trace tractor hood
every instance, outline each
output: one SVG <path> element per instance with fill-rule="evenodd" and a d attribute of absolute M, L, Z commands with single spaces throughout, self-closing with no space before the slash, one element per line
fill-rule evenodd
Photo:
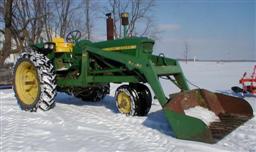
<path fill-rule="evenodd" d="M 153 49 L 154 41 L 148 38 L 144 37 L 131 37 L 133 38 L 128 38 L 112 40 L 103 41 L 99 42 L 95 42 L 93 45 L 96 47 L 101 49 L 105 51 L 115 51 L 129 54 L 133 55 L 139 53 L 139 52 L 150 53 L 150 55 L 153 51 Z"/>

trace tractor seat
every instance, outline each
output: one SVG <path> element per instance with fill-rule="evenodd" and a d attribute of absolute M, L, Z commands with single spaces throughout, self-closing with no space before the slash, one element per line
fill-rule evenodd
<path fill-rule="evenodd" d="M 57 53 L 72 52 L 74 44 L 72 43 L 68 43 L 63 40 L 65 39 L 60 37 L 57 37 L 53 38 L 53 40 L 54 44 L 55 42 L 56 47 L 55 52 Z"/>

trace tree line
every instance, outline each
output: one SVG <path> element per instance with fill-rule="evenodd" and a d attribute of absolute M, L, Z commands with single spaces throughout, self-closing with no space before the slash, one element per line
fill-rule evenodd
<path fill-rule="evenodd" d="M 67 33 L 75 29 L 80 30 L 84 39 L 92 40 L 95 33 L 95 24 L 97 24 L 97 19 L 104 17 L 105 13 L 111 12 L 114 20 L 114 37 L 119 39 L 122 35 L 122 30 L 120 16 L 122 12 L 129 12 L 129 17 L 128 36 L 147 36 L 152 37 L 156 35 L 156 31 L 154 27 L 153 14 L 152 12 L 155 5 L 155 0 L 0 0 L 0 31 L 4 38 L 3 48 L 0 49 L 0 64 L 2 65 L 4 61 L 10 54 L 25 51 L 25 48 L 31 44 L 37 43 L 42 40 L 45 41 L 50 41 L 56 36 L 65 37 Z"/>

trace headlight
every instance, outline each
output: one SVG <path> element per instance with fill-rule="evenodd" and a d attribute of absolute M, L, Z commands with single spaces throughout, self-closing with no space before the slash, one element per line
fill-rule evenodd
<path fill-rule="evenodd" d="M 54 44 L 49 44 L 49 49 L 52 49 L 50 50 L 54 49 Z"/>
<path fill-rule="evenodd" d="M 47 44 L 44 44 L 44 49 L 48 49 L 49 45 L 50 44 L 45 43 Z"/>
<path fill-rule="evenodd" d="M 51 50 L 55 49 L 54 48 L 54 44 L 52 43 L 45 43 L 44 45 L 44 49 Z"/>

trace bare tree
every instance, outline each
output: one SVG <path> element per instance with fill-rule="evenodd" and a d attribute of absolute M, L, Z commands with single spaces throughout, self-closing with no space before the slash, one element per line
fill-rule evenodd
<path fill-rule="evenodd" d="M 51 20 L 55 19 L 53 18 L 53 14 L 51 13 L 52 9 L 53 11 L 51 3 L 52 2 L 45 0 L 42 1 L 43 5 L 43 10 L 45 14 L 48 14 L 44 16 L 43 19 L 44 30 L 45 36 L 43 37 L 47 40 L 45 41 L 50 41 L 52 40 L 53 28 L 51 24 Z"/>
<path fill-rule="evenodd" d="M 113 14 L 114 28 L 114 37 L 119 38 L 117 37 L 121 37 L 121 23 L 120 25 L 121 21 L 120 19 L 121 9 L 121 1 L 119 0 L 109 0 L 110 7 L 108 11 L 109 11 Z M 125 4 L 127 5 L 128 3 L 126 2 Z M 119 25 L 119 29 L 118 27 Z"/>
<path fill-rule="evenodd" d="M 63 37 L 66 35 L 67 29 L 69 25 L 71 18 L 71 10 L 70 3 L 71 5 L 71 0 L 55 0 L 53 1 L 54 3 L 54 7 L 55 5 L 54 9 L 56 9 L 57 15 L 58 18 L 55 21 L 55 33 L 59 33 L 60 36 Z M 58 30 L 60 31 L 57 31 Z"/>
<path fill-rule="evenodd" d="M 189 49 L 189 46 L 187 41 L 184 41 L 185 48 L 184 55 L 186 64 L 188 60 Z"/>
<path fill-rule="evenodd" d="M 4 3 L 5 5 L 4 0 L 0 0 L 0 23 L 4 23 L 4 7 L 5 9 L 4 5 Z M 0 28 L 2 28 L 1 25 Z"/>
<path fill-rule="evenodd" d="M 24 47 L 37 42 L 40 40 L 43 29 L 43 17 L 46 15 L 43 9 L 43 1 L 39 0 L 24 0 L 20 1 L 18 0 L 14 0 L 13 3 L 13 11 L 12 18 L 13 16 L 12 28 L 12 32 L 13 40 L 15 41 L 15 45 L 12 46 L 16 48 L 17 52 L 25 50 L 24 49 Z"/>
<path fill-rule="evenodd" d="M 108 9 L 113 15 L 114 24 L 115 36 L 116 37 L 121 37 L 122 29 L 121 21 L 120 18 L 120 14 L 123 12 L 128 12 L 129 14 L 129 20 L 128 31 L 127 31 L 129 36 L 153 36 L 154 31 L 153 20 L 153 16 L 151 12 L 150 12 L 155 5 L 154 4 L 155 0 L 109 0 L 110 7 Z"/>
<path fill-rule="evenodd" d="M 93 36 L 94 27 L 94 23 L 97 18 L 101 8 L 100 9 L 99 1 L 91 0 L 83 0 L 81 6 L 82 6 L 81 11 L 84 12 L 85 18 L 84 20 L 80 18 L 79 19 L 81 23 L 81 25 L 85 25 L 84 26 L 82 30 L 81 29 L 82 35 L 84 35 L 86 39 L 90 40 L 94 39 L 93 38 L 92 34 Z"/>
<path fill-rule="evenodd" d="M 91 38 L 91 25 L 90 21 L 91 23 L 90 16 L 90 2 L 92 1 L 88 0 L 85 0 L 85 5 L 86 3 L 85 7 L 86 21 L 85 25 L 86 23 L 86 35 L 88 36 L 86 36 L 88 40 Z"/>
<path fill-rule="evenodd" d="M 31 43 L 33 43 L 38 42 L 40 38 L 43 31 L 43 17 L 47 15 L 44 11 L 44 1 L 40 0 L 21 0 L 23 1 L 16 0 L 14 4 L 14 18 L 13 27 L 15 30 L 16 37 L 21 38 L 22 35 L 25 39 Z"/>
<path fill-rule="evenodd" d="M 4 27 L 0 27 L 0 32 L 5 34 L 4 48 L 0 53 L 0 62 L 4 62 L 4 59 L 9 56 L 10 53 L 22 51 L 27 45 L 36 43 L 42 39 L 49 41 L 51 41 L 53 35 L 64 37 L 67 33 L 69 31 L 76 29 L 80 30 L 87 39 L 92 39 L 93 25 L 99 9 L 98 2 L 91 0 L 83 0 L 79 2 L 71 0 L 0 0 L 0 22 L 4 23 Z M 115 27 L 116 32 L 115 37 L 121 37 L 121 33 L 122 29 L 120 17 L 121 12 L 129 12 L 130 16 L 130 23 L 128 30 L 129 35 L 136 35 L 140 36 L 147 35 L 153 30 L 151 25 L 152 21 L 150 10 L 154 7 L 154 0 L 109 0 L 110 5 L 108 9 L 114 15 Z M 85 18 L 84 21 L 81 17 Z"/>
<path fill-rule="evenodd" d="M 47 15 L 43 17 L 44 32 L 45 36 L 44 37 L 47 41 L 51 41 L 53 36 L 56 37 L 56 36 L 65 37 L 66 34 L 70 31 L 74 29 L 81 29 L 81 20 L 80 15 L 82 14 L 81 5 L 82 4 L 75 2 L 77 1 L 69 0 L 43 0 L 44 4 L 44 8 L 43 9 L 44 11 Z"/>
<path fill-rule="evenodd" d="M 80 3 L 77 3 L 77 1 L 69 0 L 53 0 L 53 2 L 54 6 L 52 11 L 53 13 L 54 19 L 53 21 L 54 25 L 52 25 L 54 29 L 54 33 L 59 36 L 64 38 L 68 31 L 74 30 L 74 28 L 79 29 L 81 29 L 81 25 L 77 24 L 74 24 L 74 21 L 76 21 L 80 22 L 81 18 L 82 11 L 81 10 L 82 7 Z"/>
<path fill-rule="evenodd" d="M 12 10 L 13 0 L 6 0 L 4 4 L 4 20 L 5 24 L 4 35 L 5 41 L 4 39 L 3 49 L 0 53 L 0 63 L 2 66 L 5 60 L 7 56 L 8 57 L 10 53 L 12 48 L 11 47 L 12 31 L 12 20 L 13 22 L 12 15 L 13 11 Z"/>
<path fill-rule="evenodd" d="M 4 62 L 6 57 L 13 53 L 17 53 L 23 50 L 25 46 L 29 43 L 33 43 L 38 42 L 41 36 L 43 29 L 43 17 L 46 15 L 43 9 L 44 1 L 38 0 L 21 0 L 23 1 L 15 0 L 5 0 L 4 3 L 4 19 L 5 27 L 4 32 L 5 38 L 3 48 L 1 52 L 1 57 L 0 62 L 2 63 Z"/>

